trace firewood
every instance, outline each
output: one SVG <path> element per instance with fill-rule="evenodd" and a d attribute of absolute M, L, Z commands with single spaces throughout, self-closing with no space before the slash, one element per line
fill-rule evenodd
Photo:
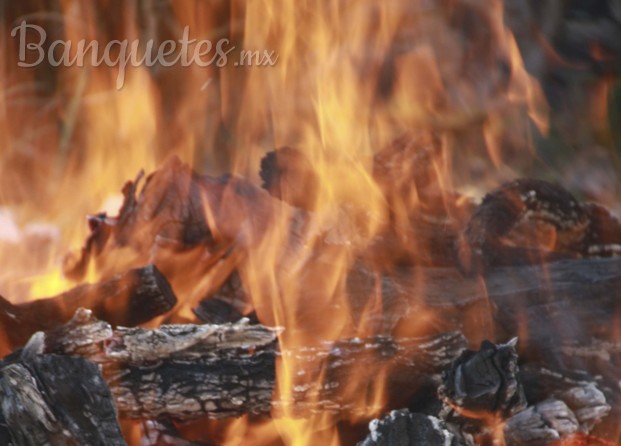
<path fill-rule="evenodd" d="M 561 372 L 549 370 L 540 364 L 525 364 L 520 367 L 519 377 L 524 389 L 526 397 L 530 404 L 538 403 L 550 398 L 557 399 L 564 402 L 573 412 L 580 427 L 580 432 L 589 432 L 611 412 L 609 401 L 614 401 L 614 393 L 607 389 L 601 389 L 599 379 L 584 372 L 568 370 Z"/>
<path fill-rule="evenodd" d="M 176 298 L 168 282 L 155 266 L 149 265 L 144 267 L 128 271 L 103 282 L 81 285 L 57 296 L 18 304 L 13 304 L 0 297 L 0 323 L 11 346 L 16 347 L 24 344 L 34 332 L 55 328 L 69 321 L 79 307 L 91 308 L 96 317 L 113 325 L 134 326 L 148 321 L 171 310 L 176 303 Z"/>
<path fill-rule="evenodd" d="M 310 161 L 302 151 L 291 147 L 282 147 L 266 154 L 260 162 L 260 176 L 262 180 L 262 187 L 268 191 L 272 196 L 287 202 L 293 206 L 308 210 L 313 210 L 317 204 L 318 191 L 321 185 L 319 176 Z"/>
<path fill-rule="evenodd" d="M 143 431 L 143 439 L 141 445 L 144 446 L 216 446 L 209 442 L 209 443 L 190 441 L 183 438 L 176 428 L 173 423 L 167 420 L 149 420 L 142 423 Z"/>
<path fill-rule="evenodd" d="M 359 262 L 349 273 L 347 294 L 361 301 L 376 294 L 377 280 L 380 280 L 382 296 L 385 303 L 383 320 L 399 321 L 397 329 L 407 330 L 417 312 L 425 311 L 434 316 L 417 330 L 429 334 L 459 329 L 473 344 L 487 338 L 501 343 L 520 335 L 519 352 L 526 359 L 544 358 L 553 365 L 572 356 L 568 368 L 572 361 L 578 369 L 584 362 L 584 356 L 563 354 L 564 346 L 587 345 L 595 340 L 613 340 L 615 331 L 614 315 L 621 309 L 621 258 L 565 260 L 544 265 L 496 268 L 491 270 L 482 278 L 464 277 L 455 268 L 401 268 L 379 277 L 377 273 Z M 610 344 L 612 350 L 616 344 Z"/>
<path fill-rule="evenodd" d="M 443 418 L 450 421 L 455 417 L 482 419 L 486 416 L 490 417 L 505 418 L 522 410 L 527 406 L 523 388 L 518 376 L 517 354 L 516 350 L 517 338 L 506 344 L 495 345 L 485 340 L 482 344 L 480 350 L 476 352 L 467 350 L 462 353 L 443 374 L 443 381 L 438 390 L 440 396 L 444 402 Z"/>
<path fill-rule="evenodd" d="M 401 445 L 418 446 L 433 446 L 437 445 L 454 446 L 464 446 L 474 444 L 468 439 L 463 437 L 460 432 L 435 417 L 411 412 L 406 409 L 393 411 L 381 420 L 376 419 L 369 423 L 369 434 L 366 439 L 359 443 L 358 446 L 397 446 Z"/>
<path fill-rule="evenodd" d="M 350 400 L 358 396 L 358 389 L 355 396 L 345 393 L 341 390 L 354 380 L 361 383 L 356 389 L 363 388 L 372 393 L 376 385 L 385 386 L 388 405 L 392 407 L 407 404 L 420 388 L 425 379 L 439 380 L 441 371 L 451 363 L 465 347 L 466 340 L 458 331 L 425 338 L 402 338 L 396 339 L 389 336 L 375 336 L 362 339 L 353 339 L 337 341 L 329 349 L 324 346 L 301 348 L 297 350 L 285 351 L 280 354 L 293 356 L 297 364 L 302 364 L 305 368 L 299 371 L 298 377 L 302 377 L 304 385 L 294 386 L 292 400 L 280 399 L 276 396 L 278 409 L 287 407 L 294 413 L 302 415 L 309 412 L 356 413 L 356 408 L 352 407 Z M 376 377 L 385 369 L 389 369 L 390 377 L 388 383 L 376 382 Z M 325 357 L 325 365 L 317 359 Z"/>
<path fill-rule="evenodd" d="M 460 427 L 461 431 L 473 436 L 478 444 L 487 444 L 497 436 L 497 424 L 504 422 L 505 439 L 508 445 L 537 444 L 548 444 L 559 439 L 568 437 L 578 431 L 588 433 L 609 414 L 611 408 L 604 394 L 587 374 L 569 370 L 563 374 L 551 371 L 535 364 L 526 363 L 519 369 L 516 349 L 517 339 L 507 344 L 497 345 L 484 341 L 477 352 L 467 350 L 461 354 L 445 372 L 438 392 L 445 405 L 438 415 L 445 421 Z M 580 376 L 582 380 L 568 375 Z M 531 405 L 526 409 L 527 401 Z"/>
<path fill-rule="evenodd" d="M 125 445 L 117 420 L 117 416 L 111 394 L 96 365 L 82 358 L 41 353 L 44 347 L 42 336 L 35 336 L 19 357 L 0 363 L 0 393 L 2 400 L 0 407 L 0 440 L 3 444 L 11 446 L 50 445 L 97 445 L 106 446 Z"/>
<path fill-rule="evenodd" d="M 577 258 L 618 254 L 621 237 L 621 225 L 606 209 L 599 205 L 579 203 L 570 193 L 558 185 L 535 179 L 521 179 L 506 184 L 486 196 L 480 206 L 475 210 L 458 242 L 458 256 L 461 268 L 467 273 L 480 272 L 491 266 L 503 266 L 545 262 L 565 258 Z"/>
<path fill-rule="evenodd" d="M 564 438 L 567 438 L 578 432 L 579 424 L 573 412 L 568 408 L 564 402 L 558 400 L 550 399 L 532 406 L 508 419 L 504 427 L 504 435 L 507 446 L 546 445 L 552 444 Z"/>
<path fill-rule="evenodd" d="M 45 333 L 45 347 L 50 352 L 82 355 L 100 364 L 122 417 L 150 419 L 166 416 L 183 420 L 206 416 L 213 418 L 237 416 L 246 413 L 268 413 L 273 407 L 279 411 L 287 407 L 302 415 L 312 412 L 339 412 L 351 409 L 349 401 L 337 392 L 357 373 L 364 371 L 361 381 L 366 387 L 373 384 L 381 367 L 392 366 L 392 393 L 401 396 L 414 394 L 417 382 L 428 376 L 438 375 L 465 347 L 465 339 L 457 332 L 426 338 L 394 339 L 386 337 L 344 340 L 332 345 L 322 345 L 277 353 L 276 330 L 242 321 L 235 324 L 211 325 L 175 325 L 163 326 L 156 330 L 118 328 L 112 331 L 110 326 L 94 319 L 89 312 L 81 309 L 66 327 Z M 291 356 L 304 366 L 303 373 L 309 380 L 310 386 L 295 389 L 290 397 L 273 396 L 276 362 L 280 354 Z M 320 359 L 327 359 L 326 368 L 321 367 Z M 88 334 L 80 338 L 75 333 Z M 324 371 L 325 378 L 318 380 Z"/>

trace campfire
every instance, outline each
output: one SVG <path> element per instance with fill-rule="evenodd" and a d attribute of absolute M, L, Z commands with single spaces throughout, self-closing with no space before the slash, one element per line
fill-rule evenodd
<path fill-rule="evenodd" d="M 614 1 L 533 3 L 507 0 L 325 1 L 272 0 L 209 2 L 199 0 L 59 1 L 29 0 L 2 5 L 0 205 L 0 445 L 330 445 L 334 446 L 461 445 L 621 445 L 621 324 L 620 121 L 621 12 Z"/>

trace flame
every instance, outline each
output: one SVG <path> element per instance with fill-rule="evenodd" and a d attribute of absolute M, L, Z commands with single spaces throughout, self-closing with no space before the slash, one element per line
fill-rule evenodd
<path fill-rule="evenodd" d="M 54 295 L 73 285 L 61 276 L 59 259 L 66 246 L 79 246 L 86 235 L 82 217 L 107 206 L 113 216 L 119 203 L 109 204 L 122 184 L 142 169 L 151 172 L 171 153 L 201 170 L 230 170 L 256 181 L 257 165 L 267 150 L 286 145 L 300 152 L 315 180 L 311 190 L 292 190 L 293 184 L 282 184 L 284 196 L 302 196 L 308 208 L 303 211 L 265 195 L 257 198 L 271 210 L 268 227 L 241 223 L 232 243 L 221 246 L 222 252 L 236 252 L 224 261 L 213 252 L 159 248 L 154 258 L 167 264 L 167 272 L 181 300 L 180 316 L 191 318 L 190 309 L 211 289 L 217 288 L 237 265 L 260 321 L 287 328 L 278 336 L 283 353 L 315 345 L 329 350 L 339 340 L 393 334 L 393 329 L 373 322 L 382 311 L 381 283 L 373 296 L 349 296 L 346 279 L 356 260 L 394 223 L 398 243 L 416 252 L 417 230 L 410 227 L 412 215 L 444 213 L 457 220 L 464 205 L 443 194 L 459 179 L 459 158 L 466 152 L 475 152 L 500 169 L 510 169 L 503 143 L 508 139 L 516 146 L 528 146 L 528 122 L 534 122 L 542 132 L 547 131 L 547 108 L 540 88 L 525 69 L 515 40 L 503 22 L 502 1 L 453 1 L 361 2 L 357 0 L 258 0 L 251 2 L 231 2 L 228 8 L 197 0 L 170 3 L 163 13 L 148 1 L 144 11 L 131 2 L 112 32 L 99 26 L 106 13 L 90 2 L 62 0 L 58 11 L 65 40 L 108 40 L 117 34 L 128 39 L 157 37 L 156 13 L 170 16 L 176 26 L 166 31 L 177 39 L 187 24 L 191 38 L 228 38 L 238 46 L 231 54 L 231 63 L 221 67 L 128 67 L 123 88 L 116 90 L 120 67 L 91 66 L 58 68 L 51 97 L 28 89 L 36 88 L 36 71 L 11 69 L 0 72 L 0 84 L 5 94 L 0 102 L 1 186 L 16 183 L 16 190 L 0 186 L 0 202 L 9 204 L 22 223 L 43 216 L 62 231 L 42 266 L 28 274 L 27 299 Z M 387 388 L 394 365 L 388 360 L 355 375 L 339 391 L 341 400 L 347 402 L 348 413 L 298 414 L 290 403 L 273 410 L 274 422 L 259 423 L 244 418 L 227 426 L 224 445 L 278 437 L 288 445 L 341 444 L 337 423 L 364 423 L 388 410 Z M 295 400 L 297 388 L 328 380 L 327 363 L 308 364 L 298 354 L 283 354 L 278 362 L 276 398 L 285 403 Z M 409 164 L 405 155 L 393 181 L 407 189 L 406 198 L 391 200 L 374 170 L 374 156 L 397 149 L 422 156 Z M 232 221 L 240 221 L 234 185 L 222 192 L 222 202 L 213 208 L 209 197 L 203 197 L 210 229 L 225 240 Z M 242 49 L 275 53 L 275 65 L 240 67 L 232 62 Z M 399 334 L 411 335 L 433 322 L 435 316 L 422 309 Z M 462 145 L 457 130 L 465 126 L 477 129 L 483 149 Z M 118 271 L 136 262 L 137 254 L 127 249 L 107 260 Z M 424 161 L 432 191 L 416 187 L 410 178 Z M 96 281 L 104 272 L 91 265 L 85 280 Z M 509 117 L 524 116 L 516 131 L 506 127 Z M 3 60 L 16 60 L 16 48 L 9 45 Z M 306 401 L 310 406 L 321 403 L 314 394 Z M 396 136 L 405 134 L 409 143 L 395 143 Z M 422 291 L 425 277 L 416 278 Z"/>

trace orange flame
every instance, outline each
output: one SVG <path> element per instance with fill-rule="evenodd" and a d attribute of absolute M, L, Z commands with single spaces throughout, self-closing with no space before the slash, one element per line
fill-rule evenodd
<path fill-rule="evenodd" d="M 255 180 L 260 157 L 275 147 L 292 146 L 303 154 L 317 180 L 314 190 L 307 190 L 311 208 L 305 213 L 283 202 L 271 201 L 269 227 L 242 225 L 234 243 L 246 246 L 245 255 L 233 258 L 197 279 L 214 258 L 193 251 L 173 256 L 164 248 L 154 255 L 170 262 L 177 294 L 184 297 L 182 316 L 191 317 L 190 308 L 210 289 L 220 285 L 235 263 L 262 323 L 286 327 L 278 339 L 284 352 L 349 338 L 391 334 L 392 327 L 379 327 L 371 320 L 382 312 L 380 285 L 374 296 L 348 296 L 346 280 L 354 261 L 396 220 L 398 243 L 415 252 L 416 229 L 409 229 L 411 216 L 432 202 L 457 219 L 461 208 L 442 192 L 457 182 L 460 152 L 477 150 L 462 144 L 457 130 L 466 126 L 478 130 L 484 154 L 497 168 L 506 168 L 504 142 L 509 139 L 517 146 L 527 146 L 527 121 L 518 129 L 507 129 L 508 116 L 527 116 L 543 131 L 547 131 L 546 106 L 537 83 L 526 73 L 515 40 L 503 23 L 502 1 L 453 1 L 361 2 L 357 0 L 262 0 L 230 3 L 228 10 L 211 2 L 194 1 L 174 2 L 159 12 L 154 2 L 128 4 L 113 31 L 100 28 L 105 12 L 91 2 L 63 0 L 58 11 L 65 40 L 108 40 L 117 34 L 128 39 L 157 38 L 163 27 L 153 21 L 169 16 L 176 25 L 164 31 L 177 39 L 187 23 L 191 38 L 228 39 L 238 46 L 225 67 L 129 67 L 123 88 L 116 90 L 118 67 L 64 67 L 54 72 L 56 88 L 50 97 L 23 89 L 35 84 L 37 72 L 10 67 L 0 73 L 4 97 L 0 103 L 1 185 L 18 184 L 14 193 L 0 186 L 0 202 L 10 205 L 20 223 L 43 216 L 62 230 L 44 265 L 28 274 L 38 278 L 25 294 L 28 299 L 51 295 L 73 285 L 60 275 L 59 254 L 67 245 L 78 246 L 85 237 L 82 217 L 105 206 L 126 180 L 142 169 L 151 171 L 172 152 L 201 170 L 220 171 L 226 168 Z M 286 444 L 340 444 L 337 422 L 342 418 L 354 424 L 382 414 L 387 408 L 386 388 L 392 366 L 386 361 L 371 372 L 353 376 L 340 395 L 348 402 L 349 414 L 299 417 L 289 405 L 274 413 L 275 423 L 267 427 L 243 420 L 229 425 L 225 445 L 275 430 Z M 438 190 L 422 192 L 409 181 L 419 161 L 395 169 L 403 178 L 390 179 L 408 189 L 407 199 L 389 202 L 374 170 L 374 156 L 403 134 L 422 135 L 410 150 L 433 146 L 426 171 Z M 293 400 L 295 388 L 326 377 L 326 364 L 312 364 L 320 372 L 306 376 L 298 372 L 309 366 L 294 355 L 283 355 L 277 368 L 277 396 L 284 401 Z M 222 204 L 214 210 L 206 196 L 206 218 L 211 228 L 223 233 L 239 213 L 232 191 L 224 190 Z M 278 57 L 273 66 L 236 66 L 232 60 L 242 49 L 273 52 Z M 114 257 L 115 268 L 122 269 L 136 261 L 131 250 Z M 434 317 L 422 311 L 406 332 L 414 333 Z M 2 60 L 16 60 L 16 48 L 10 45 Z M 97 280 L 99 271 L 92 269 L 86 280 Z M 439 133 L 437 141 L 426 134 Z M 0 264 L 11 262 L 3 255 Z"/>

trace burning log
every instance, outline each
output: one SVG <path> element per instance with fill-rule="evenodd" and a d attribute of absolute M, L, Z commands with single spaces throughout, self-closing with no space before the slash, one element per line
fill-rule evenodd
<path fill-rule="evenodd" d="M 42 336 L 36 335 L 29 343 L 19 356 L 0 363 L 0 393 L 2 397 L 0 408 L 0 442 L 5 445 L 24 446 L 39 444 L 62 445 L 74 444 L 81 445 L 104 445 L 121 446 L 126 444 L 122 436 L 111 394 L 96 365 L 82 358 L 45 354 Z"/>
<path fill-rule="evenodd" d="M 445 405 L 443 412 L 443 418 L 452 421 L 455 415 L 459 419 L 463 412 L 483 414 L 505 418 L 524 409 L 526 405 L 526 401 L 521 383 L 518 378 L 517 353 L 515 347 L 518 339 L 515 338 L 507 344 L 495 345 L 487 341 L 483 342 L 478 352 L 466 350 L 452 364 L 449 370 L 445 371 L 443 378 L 443 383 L 438 390 L 439 394 Z"/>
<path fill-rule="evenodd" d="M 406 330 L 416 313 L 424 310 L 436 316 L 420 329 L 428 333 L 460 330 L 471 342 L 480 342 L 482 337 L 508 340 L 520 334 L 520 353 L 528 355 L 529 359 L 555 360 L 551 353 L 562 354 L 562 345 L 587 345 L 595 339 L 614 339 L 614 317 L 621 305 L 619 294 L 621 287 L 621 258 L 566 260 L 543 265 L 497 268 L 490 270 L 483 278 L 465 277 L 453 268 L 402 268 L 380 277 L 381 293 L 386 304 L 383 318 L 387 320 L 401 320 L 398 328 Z M 372 296 L 376 291 L 378 274 L 358 263 L 348 276 L 348 294 L 361 300 L 363 296 Z M 574 360 L 580 365 L 583 357 L 575 355 Z"/>
<path fill-rule="evenodd" d="M 563 438 L 567 438 L 578 432 L 579 426 L 577 419 L 570 409 L 561 401 L 552 399 L 544 401 L 521 412 L 508 419 L 504 427 L 504 435 L 507 446 L 523 446 L 535 444 L 540 445 L 546 445 L 554 443 Z"/>
<path fill-rule="evenodd" d="M 379 373 L 388 367 L 390 371 L 390 381 L 386 389 L 390 405 L 407 404 L 427 378 L 439 381 L 439 372 L 450 363 L 466 346 L 466 339 L 458 331 L 425 338 L 406 338 L 396 339 L 386 336 L 378 336 L 366 338 L 337 341 L 331 347 L 303 348 L 298 350 L 282 352 L 282 355 L 294 356 L 296 364 L 300 364 L 306 369 L 298 371 L 298 377 L 302 375 L 305 385 L 295 386 L 292 395 L 292 401 L 281 400 L 276 402 L 278 407 L 293 406 L 293 413 L 322 412 L 328 411 L 336 413 L 344 412 L 351 413 L 356 411 L 349 400 L 354 398 L 343 390 L 353 377 L 367 389 L 373 389 L 374 383 Z M 316 364 L 322 364 L 316 359 L 325 357 L 325 368 L 318 368 Z"/>
<path fill-rule="evenodd" d="M 406 410 L 394 411 L 382 421 L 374 420 L 369 425 L 371 433 L 361 445 L 422 444 L 451 444 L 455 441 L 467 439 L 468 444 L 489 444 L 498 438 L 498 427 L 502 426 L 504 440 L 508 446 L 516 446 L 558 444 L 559 439 L 571 440 L 579 432 L 586 433 L 610 411 L 602 392 L 591 382 L 579 381 L 527 364 L 527 370 L 518 372 L 515 342 L 498 346 L 485 341 L 478 352 L 464 351 L 444 373 L 443 383 L 437 391 L 446 405 L 439 413 L 439 419 L 434 418 L 435 412 L 430 415 L 412 414 Z M 522 379 L 526 380 L 528 388 L 541 389 L 547 397 L 526 408 L 526 401 L 522 388 Z M 433 428 L 429 429 L 426 425 L 430 420 Z"/>
<path fill-rule="evenodd" d="M 406 409 L 393 411 L 382 420 L 374 420 L 370 422 L 369 427 L 370 432 L 366 439 L 359 443 L 358 446 L 397 446 L 401 445 L 418 446 L 438 445 L 455 446 L 464 446 L 474 444 L 469 440 L 464 438 L 458 430 L 453 427 L 434 417 L 416 413 L 411 413 Z"/>
<path fill-rule="evenodd" d="M 48 330 L 61 325 L 69 321 L 79 307 L 85 307 L 91 309 L 96 317 L 113 325 L 134 326 L 148 321 L 171 310 L 176 303 L 176 298 L 167 280 L 154 265 L 150 265 L 131 270 L 100 283 L 80 285 L 66 292 L 51 298 L 30 301 L 15 305 L 0 297 L 0 324 L 4 329 L 11 346 L 16 347 L 24 344 L 34 332 Z"/>
<path fill-rule="evenodd" d="M 534 179 L 520 179 L 506 184 L 486 196 L 481 204 L 474 212 L 458 243 L 458 256 L 461 268 L 468 273 L 480 272 L 493 265 L 500 266 L 539 263 L 557 259 L 612 255 L 619 253 L 621 238 L 621 224 L 603 207 L 593 204 L 581 204 L 566 190 L 554 184 Z"/>
<path fill-rule="evenodd" d="M 376 377 L 375 371 L 389 363 L 395 366 L 391 381 L 401 396 L 406 386 L 413 388 L 423 378 L 437 374 L 463 350 L 466 340 L 457 332 L 429 338 L 393 340 L 389 338 L 354 339 L 327 346 L 284 352 L 280 354 L 293 356 L 309 368 L 299 371 L 314 379 L 325 370 L 316 367 L 318 357 L 327 358 L 326 379 L 317 380 L 307 387 L 294 390 L 291 400 L 273 398 L 277 355 L 276 336 L 277 330 L 241 321 L 235 324 L 211 325 L 168 325 L 155 330 L 117 328 L 114 332 L 109 325 L 96 320 L 88 311 L 80 310 L 66 327 L 48 332 L 45 337 L 46 351 L 61 354 L 81 355 L 100 364 L 121 415 L 130 418 L 153 419 L 163 416 L 184 420 L 206 415 L 211 418 L 238 416 L 244 413 L 268 413 L 274 407 L 281 409 L 292 406 L 300 414 L 318 411 L 338 412 L 351 409 L 348 402 L 335 390 L 346 385 L 354 370 L 369 370 L 363 379 L 371 384 Z"/>
<path fill-rule="evenodd" d="M 584 372 L 566 370 L 562 373 L 550 370 L 540 365 L 534 364 L 524 364 L 520 369 L 519 377 L 523 384 L 527 400 L 531 403 L 538 403 L 551 398 L 563 401 L 574 414 L 582 432 L 590 432 L 596 424 L 600 423 L 611 411 L 611 407 L 608 402 L 608 398 L 613 402 L 615 397 L 614 393 L 606 389 L 600 389 L 600 384 L 588 374 Z"/>
<path fill-rule="evenodd" d="M 486 444 L 487 437 L 496 435 L 497 427 L 502 422 L 506 444 L 510 446 L 518 446 L 530 444 L 550 444 L 562 438 L 567 438 L 577 432 L 588 432 L 611 411 L 603 393 L 592 380 L 577 380 L 528 363 L 523 370 L 518 370 L 515 340 L 507 344 L 497 345 L 484 341 L 479 352 L 465 351 L 444 374 L 443 384 L 439 387 L 438 392 L 444 403 L 439 417 L 456 425 L 476 439 L 477 444 Z M 532 405 L 526 409 L 526 393 L 524 389 L 528 389 L 529 401 Z"/>
<path fill-rule="evenodd" d="M 71 322 L 64 327 L 46 334 L 45 343 L 47 350 L 58 353 L 82 355 L 100 364 L 121 415 L 130 418 L 155 419 L 164 415 L 179 419 L 193 418 L 206 414 L 214 418 L 237 416 L 246 413 L 269 412 L 275 376 L 276 330 L 257 325 L 248 325 L 245 320 L 235 324 L 213 325 L 165 325 L 156 330 L 120 327 L 113 331 L 110 326 L 95 319 L 90 312 L 79 310 Z"/>

